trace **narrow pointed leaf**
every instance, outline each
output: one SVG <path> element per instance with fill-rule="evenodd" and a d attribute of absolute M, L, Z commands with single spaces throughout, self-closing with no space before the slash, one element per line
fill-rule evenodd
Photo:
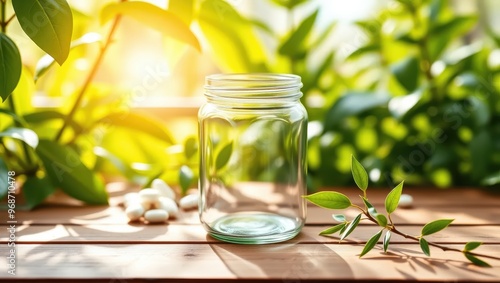
<path fill-rule="evenodd" d="M 321 207 L 331 209 L 343 209 L 347 208 L 351 206 L 351 202 L 349 198 L 345 195 L 337 192 L 325 191 L 321 191 L 323 192 L 318 192 L 304 197 L 314 204 Z"/>
<path fill-rule="evenodd" d="M 471 251 L 477 248 L 482 245 L 482 242 L 467 242 L 465 246 L 464 251 Z"/>
<path fill-rule="evenodd" d="M 421 249 L 425 255 L 430 256 L 430 251 L 429 246 L 427 241 L 426 241 L 423 237 L 419 239 L 419 242 Z"/>
<path fill-rule="evenodd" d="M 217 170 L 218 170 L 224 167 L 229 161 L 232 154 L 233 148 L 233 144 L 234 143 L 230 142 L 223 147 L 217 156 L 216 161 L 216 166 Z"/>
<path fill-rule="evenodd" d="M 340 222 L 345 222 L 346 220 L 345 216 L 342 214 L 332 214 L 332 218 L 337 221 Z"/>
<path fill-rule="evenodd" d="M 314 25 L 314 23 L 318 14 L 319 10 L 316 10 L 303 21 L 283 43 L 279 48 L 278 52 L 283 55 L 286 55 L 290 57 L 300 57 L 306 50 L 305 44 L 308 37 Z"/>
<path fill-rule="evenodd" d="M 157 30 L 161 32 L 165 35 L 190 45 L 200 52 L 201 48 L 198 40 L 196 37 L 191 31 L 186 23 L 180 18 L 173 13 L 165 10 L 155 5 L 143 2 L 122 2 L 120 3 L 112 3 L 104 7 L 101 12 L 101 23 L 105 23 L 117 15 L 124 15 L 132 18 L 149 27 Z"/>
<path fill-rule="evenodd" d="M 347 226 L 345 230 L 341 235 L 340 241 L 341 240 L 345 239 L 348 235 L 353 232 L 359 223 L 361 219 L 362 214 L 359 214 L 359 215 L 355 217 L 355 219 L 350 222 Z"/>
<path fill-rule="evenodd" d="M 354 180 L 357 186 L 364 192 L 365 192 L 368 186 L 368 176 L 366 171 L 364 168 L 354 156 L 352 156 L 351 159 L 351 169 Z"/>
<path fill-rule="evenodd" d="M 0 96 L 3 102 L 5 101 L 15 89 L 21 77 L 22 65 L 20 54 L 18 49 L 14 42 L 4 33 L 0 33 L 0 60 L 2 67 L 0 70 Z"/>
<path fill-rule="evenodd" d="M 403 181 L 395 187 L 387 196 L 385 202 L 385 206 L 386 210 L 389 214 L 393 212 L 397 209 L 402 192 L 403 186 L 404 181 Z"/>
<path fill-rule="evenodd" d="M 382 230 L 378 232 L 378 233 L 371 237 L 365 245 L 364 248 L 359 257 L 361 258 L 363 256 L 375 247 L 381 236 L 383 230 Z"/>
<path fill-rule="evenodd" d="M 387 231 L 384 237 L 383 242 L 383 248 L 384 252 L 387 252 L 391 237 L 391 232 L 389 231 Z"/>
<path fill-rule="evenodd" d="M 491 267 L 491 265 L 484 261 L 468 253 L 464 253 L 465 257 L 475 265 L 483 267 Z"/>
<path fill-rule="evenodd" d="M 12 0 L 12 4 L 20 24 L 24 31 L 33 41 L 37 45 L 44 51 L 51 56 L 61 65 L 68 57 L 73 27 L 73 18 L 71 10 L 66 0 L 30 0 L 28 5 L 27 0 Z"/>
<path fill-rule="evenodd" d="M 339 224 L 334 226 L 326 229 L 320 232 L 319 235 L 328 235 L 333 234 L 343 229 L 346 225 L 345 223 L 341 223 Z"/>
<path fill-rule="evenodd" d="M 98 204 L 100 205 L 108 203 L 108 197 L 103 180 L 85 166 L 82 162 L 77 152 L 70 147 L 56 143 L 52 141 L 40 139 L 36 152 L 43 163 L 46 172 L 51 182 L 55 187 L 60 188 L 67 194 L 72 197 L 90 204 Z"/>
<path fill-rule="evenodd" d="M 31 210 L 40 204 L 49 196 L 55 191 L 55 187 L 49 179 L 48 177 L 39 178 L 32 175 L 28 175 L 22 189 L 24 196 L 26 200 L 27 209 Z"/>
<path fill-rule="evenodd" d="M 365 206 L 370 214 L 371 216 L 375 217 L 378 213 L 374 206 L 364 197 L 361 197 L 365 205 Z"/>
<path fill-rule="evenodd" d="M 453 219 L 439 219 L 441 220 L 436 220 L 428 223 L 422 228 L 421 235 L 424 236 L 428 235 L 433 234 L 442 230 L 445 228 L 455 220 Z"/>

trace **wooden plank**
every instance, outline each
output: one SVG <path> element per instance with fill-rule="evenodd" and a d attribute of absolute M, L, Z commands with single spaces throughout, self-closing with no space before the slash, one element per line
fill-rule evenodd
<path fill-rule="evenodd" d="M 95 224 L 82 226 L 78 225 L 24 225 L 17 227 L 16 236 L 17 241 L 21 243 L 43 243 L 47 242 L 56 243 L 146 243 L 152 242 L 175 243 L 192 243 L 220 242 L 208 236 L 206 232 L 201 225 L 110 225 Z M 500 226 L 451 226 L 440 232 L 426 237 L 428 241 L 439 243 L 465 243 L 469 241 L 478 241 L 488 244 L 500 244 Z M 300 234 L 288 242 L 293 243 L 338 243 L 340 239 L 336 236 L 320 236 L 319 232 L 330 226 L 305 226 Z M 381 229 L 373 225 L 364 226 L 360 225 L 343 243 L 364 243 Z M 400 230 L 410 235 L 416 236 L 420 235 L 421 227 L 411 226 L 401 226 Z M 417 243 L 414 241 L 395 234 L 392 238 L 392 243 Z M 8 241 L 7 235 L 1 235 L 0 244 Z M 0 226 L 5 232 L 6 226 Z"/>
<path fill-rule="evenodd" d="M 378 250 L 373 251 L 360 260 L 358 256 L 362 248 L 358 245 L 306 244 L 285 243 L 281 244 L 253 246 L 214 243 L 194 245 L 173 244 L 101 245 L 81 245 L 49 244 L 39 245 L 21 244 L 17 245 L 17 262 L 16 279 L 29 278 L 35 279 L 58 278 L 102 278 L 112 280 L 135 278 L 180 279 L 271 279 L 289 281 L 322 279 L 337 280 L 425 280 L 454 282 L 459 281 L 500 281 L 500 262 L 491 260 L 492 268 L 480 268 L 469 264 L 461 254 L 432 249 L 432 259 L 423 256 L 418 247 L 411 245 L 391 245 L 392 252 L 387 255 Z M 0 259 L 0 279 L 14 279 L 6 272 L 7 260 L 3 255 Z M 500 244 L 478 248 L 493 253 L 500 254 Z M 7 247 L 3 244 L 0 248 L 0 254 L 7 254 Z"/>
<path fill-rule="evenodd" d="M 128 223 L 123 207 L 113 206 L 106 207 L 100 206 L 70 207 L 65 206 L 59 206 L 55 207 L 42 207 L 33 211 L 16 211 L 16 220 L 21 224 L 76 224 L 80 225 L 95 224 L 120 225 Z M 421 225 L 440 218 L 454 218 L 454 225 L 500 225 L 500 206 L 492 207 L 485 206 L 469 207 L 454 207 L 443 206 L 430 208 L 418 207 L 410 209 L 399 209 L 393 214 L 392 218 L 396 224 L 410 224 Z M 323 209 L 315 206 L 308 206 L 307 224 L 320 225 L 324 224 L 329 225 L 335 223 L 331 217 L 332 213 L 345 213 L 349 218 L 353 218 L 360 212 L 355 209 L 348 209 L 346 212 L 342 211 Z M 171 223 L 186 224 L 199 224 L 198 212 L 195 209 L 190 211 L 181 211 L 179 218 Z M 6 223 L 6 212 L 1 215 L 0 223 Z M 384 211 L 382 206 L 377 207 L 380 211 Z"/>

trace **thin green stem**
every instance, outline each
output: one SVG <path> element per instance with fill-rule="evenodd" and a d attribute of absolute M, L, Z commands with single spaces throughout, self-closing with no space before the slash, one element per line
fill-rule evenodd
<path fill-rule="evenodd" d="M 60 140 L 65 130 L 73 119 L 78 109 L 87 90 L 90 85 L 96 74 L 98 69 L 102 62 L 105 54 L 109 47 L 112 42 L 113 36 L 121 20 L 121 16 L 119 15 L 115 17 L 112 26 L 105 41 L 103 46 L 102 46 L 97 58 L 94 63 L 80 90 L 74 103 L 68 114 L 65 118 L 62 126 L 56 135 L 55 140 L 58 141 Z M 121 0 L 121 2 L 125 2 L 127 0 Z"/>

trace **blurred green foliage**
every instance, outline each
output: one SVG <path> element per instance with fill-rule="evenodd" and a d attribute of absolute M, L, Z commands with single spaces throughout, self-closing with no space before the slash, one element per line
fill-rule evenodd
<path fill-rule="evenodd" d="M 310 186 L 353 185 L 349 172 L 351 155 L 355 155 L 367 170 L 371 182 L 380 185 L 395 184 L 405 179 L 407 185 L 454 186 L 494 186 L 500 184 L 500 97 L 499 93 L 500 39 L 477 14 L 459 14 L 447 0 L 393 0 L 370 18 L 354 23 L 357 28 L 351 35 L 354 43 L 342 43 L 334 49 L 327 44 L 339 27 L 335 21 L 319 26 L 318 16 L 329 11 L 318 8 L 306 15 L 295 24 L 292 20 L 285 34 L 273 31 L 272 16 L 263 21 L 240 14 L 231 1 L 217 0 L 170 0 L 168 10 L 140 1 L 117 1 L 99 6 L 101 23 L 111 22 L 107 36 L 90 32 L 96 19 L 69 6 L 65 0 L 38 0 L 36 9 L 26 9 L 25 0 L 1 0 L 0 66 L 0 93 L 3 103 L 0 109 L 0 180 L 5 183 L 8 171 L 15 171 L 23 188 L 27 208 L 35 207 L 57 189 L 87 203 L 107 203 L 103 177 L 118 174 L 144 186 L 157 176 L 180 187 L 182 193 L 197 182 L 197 139 L 176 140 L 161 120 L 140 114 L 130 108 L 130 101 L 142 93 L 119 89 L 93 80 L 122 17 L 131 17 L 144 28 L 150 28 L 193 48 L 209 53 L 222 72 L 274 72 L 299 74 L 303 82 L 303 102 L 308 110 L 310 121 L 308 160 Z M 9 35 L 7 27 L 17 20 L 27 36 L 46 53 L 35 66 L 23 65 L 16 42 Z M 60 108 L 36 109 L 30 102 L 40 88 L 50 95 L 58 94 L 67 81 L 80 84 L 71 97 L 65 97 Z M 268 0 L 276 11 L 287 13 L 291 20 L 309 0 Z M 95 62 L 87 73 L 77 70 L 78 59 L 89 57 Z M 8 184 L 1 185 L 0 196 L 6 196 Z M 191 23 L 199 27 L 197 34 L 190 30 Z M 55 63 L 63 65 L 53 71 Z"/>

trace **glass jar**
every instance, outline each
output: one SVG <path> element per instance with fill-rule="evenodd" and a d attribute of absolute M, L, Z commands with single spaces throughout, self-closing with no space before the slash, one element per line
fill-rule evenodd
<path fill-rule="evenodd" d="M 205 94 L 207 101 L 200 109 L 198 114 L 200 147 L 200 202 L 199 211 L 201 223 L 211 236 L 222 241 L 245 244 L 259 244 L 279 242 L 291 239 L 299 233 L 304 224 L 306 215 L 306 205 L 303 196 L 306 192 L 307 113 L 300 101 L 302 84 L 299 76 L 284 74 L 219 74 L 206 77 Z"/>

